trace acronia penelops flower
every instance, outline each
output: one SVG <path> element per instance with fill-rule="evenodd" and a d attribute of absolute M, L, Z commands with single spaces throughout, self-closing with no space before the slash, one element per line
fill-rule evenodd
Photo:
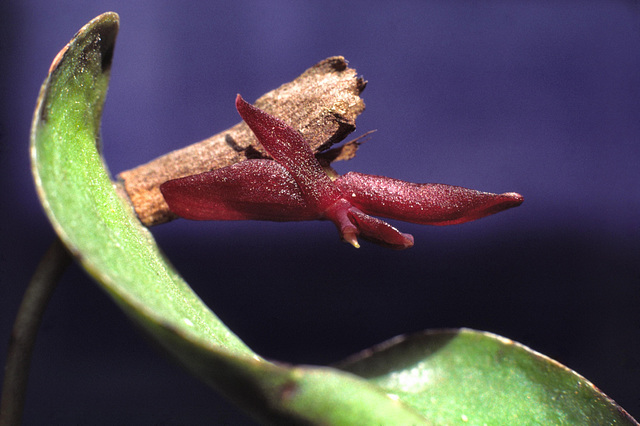
<path fill-rule="evenodd" d="M 456 224 L 474 220 L 521 204 L 524 198 L 515 192 L 495 194 L 442 184 L 416 184 L 386 177 L 350 172 L 342 176 L 330 177 L 314 155 L 309 145 L 300 133 L 280 120 L 249 104 L 238 95 L 236 101 L 237 110 L 272 159 L 246 160 L 231 166 L 204 173 L 167 181 L 159 187 L 171 211 L 181 217 L 194 220 L 258 220 L 281 221 L 329 220 L 335 224 L 343 240 L 359 248 L 358 237 L 389 248 L 402 249 L 411 247 L 415 242 L 412 235 L 399 232 L 396 228 L 373 216 L 378 216 L 421 224 L 440 225 Z"/>

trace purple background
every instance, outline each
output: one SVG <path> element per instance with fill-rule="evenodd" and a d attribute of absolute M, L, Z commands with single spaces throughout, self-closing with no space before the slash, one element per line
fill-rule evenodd
<path fill-rule="evenodd" d="M 38 90 L 53 57 L 85 22 L 108 9 L 120 13 L 121 25 L 103 123 L 104 153 L 114 174 L 221 131 L 240 120 L 232 104 L 238 91 L 249 101 L 291 79 L 325 57 L 342 54 L 370 82 L 363 94 L 367 107 L 353 136 L 378 129 L 354 160 L 336 165 L 340 172 L 354 170 L 421 182 L 441 182 L 494 192 L 517 191 L 526 197 L 523 206 L 473 223 L 441 228 L 398 223 L 400 230 L 414 234 L 416 247 L 400 253 L 364 243 L 360 251 L 340 242 L 331 223 L 203 222 L 178 221 L 153 229 L 162 249 L 200 296 L 252 348 L 266 357 L 297 363 L 327 364 L 401 333 L 441 327 L 469 327 L 498 333 L 545 353 L 587 377 L 634 415 L 640 417 L 640 308 L 640 6 L 634 1 L 478 2 L 272 1 L 151 2 L 153 1 L 2 1 L 0 31 L 2 115 L 0 125 L 1 220 L 0 275 L 0 348 L 4 354 L 13 316 L 33 268 L 54 235 L 39 205 L 29 173 L 28 130 Z M 242 424 L 248 420 L 223 399 L 154 351 L 103 292 L 76 265 L 67 272 L 45 315 L 34 357 L 25 423 L 94 424 Z"/>

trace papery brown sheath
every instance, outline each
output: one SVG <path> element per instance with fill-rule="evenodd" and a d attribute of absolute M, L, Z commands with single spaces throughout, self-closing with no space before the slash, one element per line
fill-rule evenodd
<path fill-rule="evenodd" d="M 394 249 L 403 249 L 413 246 L 413 236 L 402 233 L 387 223 L 369 215 L 380 216 L 419 224 L 448 225 L 471 221 L 521 204 L 524 197 L 516 193 L 493 194 L 444 184 L 416 184 L 386 177 L 350 172 L 332 180 L 320 164 L 302 135 L 282 121 L 247 103 L 238 95 L 235 102 L 238 111 L 272 159 L 247 160 L 228 167 L 164 182 L 160 189 L 171 211 L 181 217 L 194 220 L 259 220 L 280 221 L 331 220 L 337 227 L 342 239 L 359 248 L 357 237 Z"/>

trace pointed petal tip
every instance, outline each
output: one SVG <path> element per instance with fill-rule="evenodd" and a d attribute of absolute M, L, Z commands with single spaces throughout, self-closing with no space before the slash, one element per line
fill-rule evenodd
<path fill-rule="evenodd" d="M 357 238 L 359 233 L 356 227 L 352 223 L 345 221 L 340 224 L 339 230 L 341 238 L 344 242 L 351 244 L 354 248 L 360 248 L 360 246 Z"/>
<path fill-rule="evenodd" d="M 404 238 L 405 236 L 405 242 L 403 247 L 399 247 L 398 249 L 407 249 L 413 247 L 414 243 L 414 239 L 413 235 L 406 233 L 401 233 Z"/>
<path fill-rule="evenodd" d="M 499 194 L 503 197 L 508 199 L 509 200 L 504 200 L 509 203 L 511 207 L 515 207 L 518 206 L 523 203 L 524 199 L 524 198 L 521 194 L 514 192 L 510 192 L 501 194 Z"/>
<path fill-rule="evenodd" d="M 354 247 L 356 248 L 360 248 L 360 246 L 355 233 L 348 232 L 348 233 L 343 234 L 342 239 L 346 242 L 350 244 Z"/>
<path fill-rule="evenodd" d="M 370 216 L 355 208 L 351 208 L 348 212 L 350 218 L 358 229 L 360 237 L 376 244 L 392 249 L 401 250 L 409 248 L 414 245 L 414 240 L 412 235 L 399 232 L 398 230 L 386 222 L 374 217 Z"/>
<path fill-rule="evenodd" d="M 241 105 L 246 102 L 238 92 L 235 102 L 236 107 L 237 109 L 239 105 Z"/>

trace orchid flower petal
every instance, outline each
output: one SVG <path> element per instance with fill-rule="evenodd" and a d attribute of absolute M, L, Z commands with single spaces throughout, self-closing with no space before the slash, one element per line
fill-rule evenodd
<path fill-rule="evenodd" d="M 243 119 L 251 129 L 261 144 L 273 159 L 286 168 L 297 183 L 305 198 L 306 202 L 320 210 L 324 210 L 337 201 L 342 195 L 327 175 L 314 155 L 308 143 L 301 134 L 283 121 L 261 110 L 246 102 L 241 96 L 237 94 L 236 103 L 236 108 Z"/>
<path fill-rule="evenodd" d="M 391 218 L 419 224 L 442 225 L 458 224 L 478 219 L 521 204 L 524 197 L 516 193 L 495 194 L 473 190 L 461 187 L 441 184 L 418 184 L 382 176 L 371 175 L 354 172 L 349 172 L 333 181 L 350 203 L 370 215 Z"/>
<path fill-rule="evenodd" d="M 306 204 L 296 183 L 284 167 L 272 160 L 247 160 L 230 166 L 204 173 L 167 181 L 159 187 L 171 211 L 181 217 L 193 220 L 251 220 L 294 221 L 319 219 L 319 215 Z"/>
<path fill-rule="evenodd" d="M 326 173 L 314 155 L 308 143 L 301 134 L 281 120 L 272 116 L 248 103 L 238 94 L 236 100 L 236 108 L 243 119 L 254 133 L 259 141 L 269 154 L 289 172 L 298 185 L 307 204 L 321 214 L 323 218 L 330 220 L 334 223 L 338 230 L 342 239 L 355 247 L 359 247 L 356 237 L 358 233 L 355 225 L 351 223 L 347 213 L 352 204 L 342 198 L 342 194 Z"/>
<path fill-rule="evenodd" d="M 353 208 L 349 210 L 349 216 L 357 226 L 360 232 L 360 236 L 364 239 L 382 246 L 395 249 L 405 249 L 414 246 L 414 240 L 412 235 L 399 232 L 396 228 L 381 220 L 365 214 L 357 209 Z"/>

